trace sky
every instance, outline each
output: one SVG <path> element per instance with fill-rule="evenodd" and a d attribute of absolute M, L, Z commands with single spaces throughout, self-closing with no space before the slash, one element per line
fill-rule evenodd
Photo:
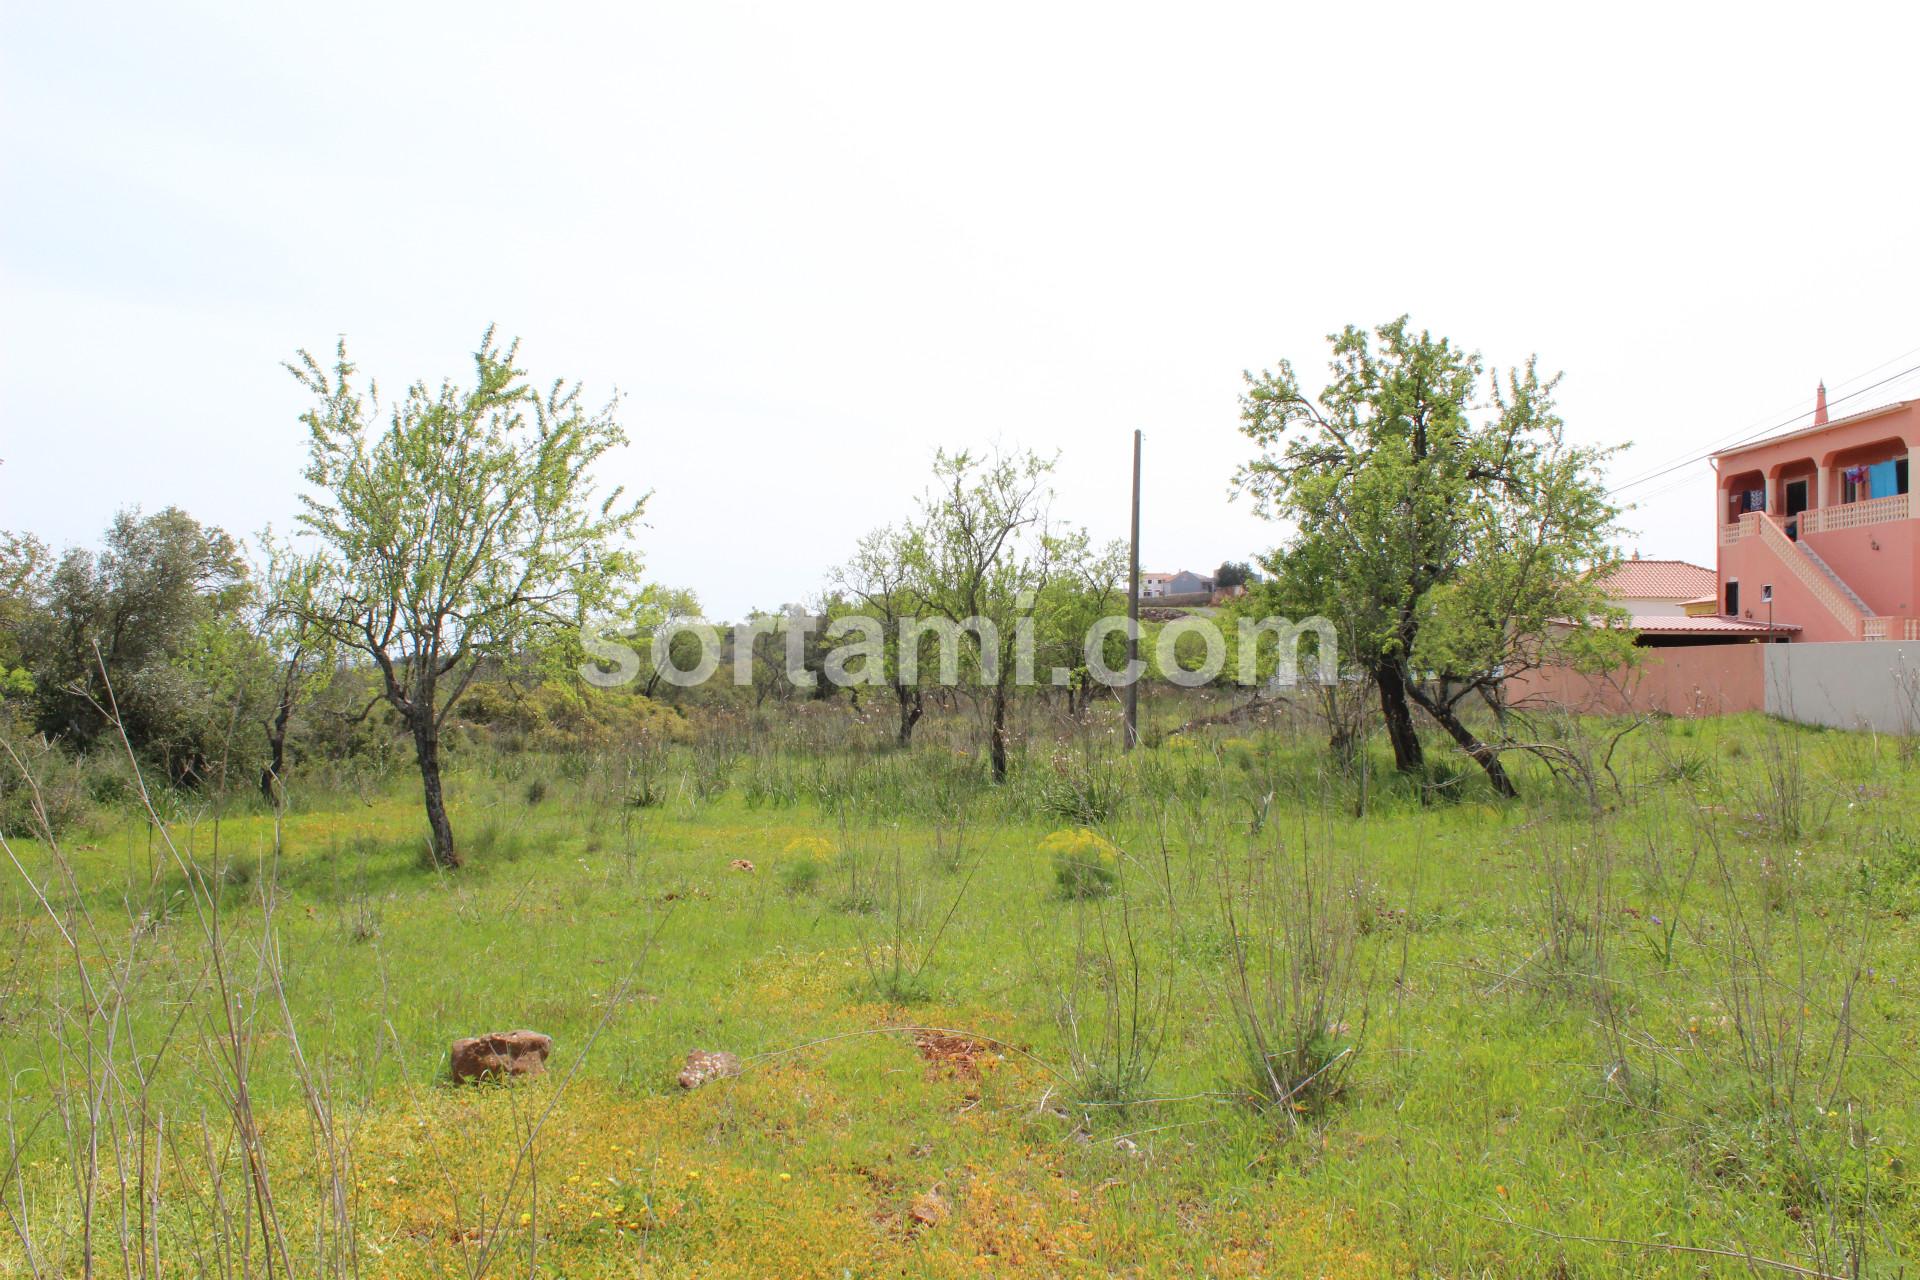
<path fill-rule="evenodd" d="M 463 373 L 487 324 L 517 336 L 535 379 L 581 379 L 594 400 L 618 391 L 632 445 L 605 466 L 606 479 L 652 494 L 641 544 L 653 580 L 692 588 L 715 619 L 813 596 L 866 530 L 910 515 L 936 447 L 1030 448 L 1057 455 L 1055 514 L 1106 538 L 1125 536 L 1132 430 L 1145 431 L 1143 567 L 1200 570 L 1262 552 L 1283 535 L 1230 492 L 1250 444 L 1237 432 L 1242 373 L 1287 358 L 1317 381 L 1330 331 L 1405 314 L 1506 366 L 1531 355 L 1564 374 L 1559 404 L 1575 440 L 1628 447 L 1611 464 L 1629 511 L 1627 552 L 1712 561 L 1711 446 L 1806 420 L 1819 379 L 1835 399 L 1920 363 L 1920 105 L 1911 78 L 1920 7 L 1333 5 L 413 5 L 53 5 L 4 0 L 0 46 L 0 525 L 64 545 L 93 543 L 118 508 L 175 505 L 238 534 L 288 526 L 297 507 L 304 399 L 281 362 L 345 337 L 358 364 L 390 387 Z M 1835 404 L 1835 415 L 1920 392 L 1919 371 Z"/>

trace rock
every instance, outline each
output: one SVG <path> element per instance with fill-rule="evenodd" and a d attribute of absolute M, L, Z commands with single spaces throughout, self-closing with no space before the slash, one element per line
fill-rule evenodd
<path fill-rule="evenodd" d="M 908 1210 L 908 1217 L 912 1222 L 921 1226 L 932 1227 L 942 1224 L 951 1216 L 951 1210 L 946 1200 L 936 1188 L 915 1197 Z"/>
<path fill-rule="evenodd" d="M 552 1044 L 551 1037 L 534 1031 L 520 1030 L 459 1039 L 453 1043 L 450 1056 L 450 1075 L 455 1084 L 491 1078 L 542 1075 Z"/>
<path fill-rule="evenodd" d="M 697 1088 L 713 1080 L 739 1076 L 741 1069 L 740 1059 L 732 1053 L 724 1051 L 692 1050 L 687 1054 L 684 1066 L 677 1076 L 677 1082 L 680 1088 L 690 1090 Z"/>
<path fill-rule="evenodd" d="M 743 858 L 735 859 L 730 863 L 730 869 L 737 871 L 747 872 L 751 872 L 755 871 L 755 866 L 753 862 Z"/>

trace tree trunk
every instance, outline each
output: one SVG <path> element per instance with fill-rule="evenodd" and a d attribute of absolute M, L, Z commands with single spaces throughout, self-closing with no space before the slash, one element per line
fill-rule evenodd
<path fill-rule="evenodd" d="M 1090 709 L 1099 685 L 1090 672 L 1083 672 L 1077 675 L 1075 684 L 1068 689 L 1069 713 L 1077 720 L 1084 719 Z"/>
<path fill-rule="evenodd" d="M 903 685 L 895 685 L 895 691 L 899 706 L 899 724 L 896 744 L 902 749 L 910 748 L 912 733 L 924 711 L 923 696 L 920 690 Z"/>
<path fill-rule="evenodd" d="M 1006 728 L 1007 694 L 1005 683 L 995 684 L 993 699 L 993 714 L 990 747 L 993 780 L 997 783 L 1005 783 L 1008 774 L 1007 732 Z"/>
<path fill-rule="evenodd" d="M 444 801 L 438 747 L 437 725 L 432 724 L 430 717 L 423 723 L 417 722 L 414 728 L 416 751 L 423 787 L 423 796 L 431 831 L 433 857 L 437 866 L 449 868 L 460 867 L 462 860 L 457 849 Z"/>
<path fill-rule="evenodd" d="M 284 762 L 284 737 L 280 735 L 269 735 L 270 762 L 261 772 L 259 783 L 262 799 L 271 806 L 277 802 L 277 785 Z"/>
<path fill-rule="evenodd" d="M 1410 690 L 1411 695 L 1427 714 L 1443 727 L 1458 745 L 1481 766 L 1497 793 L 1508 798 L 1517 798 L 1517 791 L 1505 770 L 1498 752 L 1482 741 L 1461 721 L 1449 702 L 1430 698 L 1416 688 Z"/>
<path fill-rule="evenodd" d="M 266 725 L 270 758 L 267 767 L 261 772 L 260 785 L 262 797 L 270 805 L 276 803 L 276 790 L 284 768 L 284 749 L 288 724 L 292 708 L 292 699 L 283 694 L 275 718 Z"/>
<path fill-rule="evenodd" d="M 1388 736 L 1394 753 L 1396 768 L 1403 773 L 1418 773 L 1424 768 L 1424 756 L 1408 703 L 1408 687 L 1397 664 L 1389 661 L 1381 664 L 1373 673 Z"/>

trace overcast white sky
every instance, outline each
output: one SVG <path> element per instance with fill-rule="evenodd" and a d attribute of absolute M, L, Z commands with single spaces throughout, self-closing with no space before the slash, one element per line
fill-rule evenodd
<path fill-rule="evenodd" d="M 695 588 L 716 618 L 810 594 L 863 530 L 906 514 L 936 445 L 993 442 L 1060 451 L 1058 511 L 1108 537 L 1124 534 L 1130 430 L 1147 431 L 1145 567 L 1204 570 L 1271 545 L 1277 532 L 1230 502 L 1241 370 L 1286 357 L 1317 373 L 1327 331 L 1404 312 L 1506 364 L 1533 352 L 1564 373 L 1563 410 L 1580 439 L 1635 444 L 1616 471 L 1627 478 L 1808 410 L 1819 377 L 1837 394 L 1920 361 L 1920 96 L 1912 80 L 1920 7 L 1354 6 L 657 5 L 67 5 L 9 1 L 0 8 L 0 526 L 90 543 L 120 505 L 177 505 L 239 533 L 289 521 L 303 448 L 299 392 L 278 362 L 345 333 L 362 365 L 388 384 L 458 372 L 488 321 L 521 335 L 530 371 L 622 390 L 634 445 L 615 465 L 619 480 L 654 493 L 644 547 L 654 577 Z M 1712 562 L 1708 471 L 1699 463 L 1639 489 L 1631 548 Z M 1916 391 L 1919 375 L 1847 402 L 1837 413 Z"/>

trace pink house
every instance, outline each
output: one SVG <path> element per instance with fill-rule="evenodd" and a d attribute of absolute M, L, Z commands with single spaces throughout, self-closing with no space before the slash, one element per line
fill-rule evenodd
<path fill-rule="evenodd" d="M 1829 421 L 1824 386 L 1818 390 L 1813 425 L 1715 453 L 1718 616 L 1797 641 L 1920 640 L 1920 509 L 1910 485 L 1913 455 L 1920 446 L 1920 400 L 1908 400 Z"/>

